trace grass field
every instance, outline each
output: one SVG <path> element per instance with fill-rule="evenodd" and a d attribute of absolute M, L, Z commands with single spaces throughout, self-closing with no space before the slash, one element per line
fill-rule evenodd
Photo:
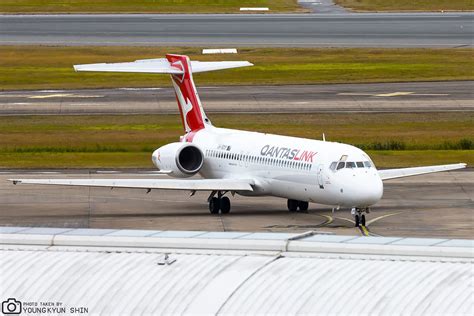
<path fill-rule="evenodd" d="M 142 168 L 151 168 L 151 154 L 153 150 L 167 143 L 177 141 L 182 132 L 179 116 L 173 115 L 136 115 L 134 116 L 32 116 L 0 117 L 0 168 L 72 168 L 76 167 L 105 168 L 135 167 Z M 412 114 L 349 114 L 241 115 L 211 115 L 214 124 L 218 126 L 275 133 L 317 139 L 325 132 L 327 140 L 351 143 L 365 148 L 379 167 L 411 166 L 460 162 L 474 163 L 474 113 L 424 113 Z"/>
<path fill-rule="evenodd" d="M 156 58 L 162 57 L 168 52 L 187 54 L 193 59 L 204 60 L 248 60 L 256 66 L 238 69 L 197 74 L 194 79 L 199 85 L 236 84 L 302 84 L 325 83 L 367 82 L 425 81 L 436 80 L 474 80 L 473 63 L 473 49 L 360 49 L 356 48 L 344 49 L 306 49 L 268 48 L 240 49 L 238 55 L 200 55 L 200 48 L 123 47 L 56 47 L 34 46 L 0 46 L 0 90 L 25 89 L 92 88 L 168 86 L 170 82 L 168 76 L 149 74 L 99 73 L 75 73 L 71 65 L 85 63 L 133 61 L 137 59 Z"/>
<path fill-rule="evenodd" d="M 269 7 L 271 12 L 293 12 L 302 10 L 297 4 L 297 0 L 201 0 L 197 1 L 187 0 L 65 0 L 61 1 L 55 0 L 0 0 L 0 12 L 7 13 L 239 13 L 240 7 Z"/>
<path fill-rule="evenodd" d="M 335 0 L 336 3 L 342 6 L 356 10 L 365 11 L 438 11 L 461 10 L 474 10 L 474 2 L 471 0 Z"/>

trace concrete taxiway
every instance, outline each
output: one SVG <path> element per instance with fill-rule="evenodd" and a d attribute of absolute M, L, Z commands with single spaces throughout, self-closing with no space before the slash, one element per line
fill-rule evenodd
<path fill-rule="evenodd" d="M 141 14 L 71 15 L 0 15 L 0 44 L 105 45 L 195 46 L 224 46 L 328 47 L 473 47 L 472 37 L 474 22 L 473 13 L 374 13 L 362 14 L 267 14 L 263 15 L 249 14 L 207 14 L 195 15 L 191 14 L 165 15 Z"/>
<path fill-rule="evenodd" d="M 474 169 L 461 170 L 388 181 L 385 184 L 384 197 L 367 217 L 367 231 L 355 229 L 348 209 L 332 213 L 329 207 L 310 203 L 309 213 L 289 213 L 286 209 L 286 200 L 271 197 L 251 198 L 236 196 L 232 198 L 232 210 L 230 214 L 219 216 L 209 214 L 206 200 L 208 193 L 198 193 L 190 198 L 188 192 L 155 190 L 148 194 L 144 190 L 62 187 L 30 185 L 14 185 L 6 179 L 17 178 L 140 178 L 158 177 L 149 171 L 90 171 L 86 170 L 66 171 L 16 171 L 0 170 L 0 226 L 33 226 L 150 229 L 161 230 L 253 231 L 298 232 L 312 230 L 338 234 L 413 237 L 474 238 Z"/>
<path fill-rule="evenodd" d="M 272 112 L 276 113 L 315 112 L 385 112 L 474 111 L 473 95 L 474 81 L 452 81 L 450 82 L 419 82 L 397 83 L 356 84 L 304 85 L 264 86 L 232 86 L 198 87 L 201 99 L 207 112 L 234 113 L 257 113 Z M 178 113 L 173 88 L 123 88 L 120 89 L 70 90 L 9 91 L 0 92 L 0 115 L 43 114 L 109 114 Z"/>

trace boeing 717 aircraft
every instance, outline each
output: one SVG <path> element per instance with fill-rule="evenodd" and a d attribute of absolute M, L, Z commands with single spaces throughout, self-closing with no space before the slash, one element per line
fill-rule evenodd
<path fill-rule="evenodd" d="M 257 197 L 262 196 L 273 196 L 287 199 L 288 211 L 307 211 L 309 202 L 327 205 L 333 208 L 347 208 L 352 210 L 356 226 L 365 225 L 365 213 L 383 197 L 383 181 L 391 179 L 435 172 L 465 168 L 466 164 L 461 163 L 455 164 L 384 170 L 377 170 L 373 162 L 365 152 L 353 146 L 340 143 L 228 129 L 215 127 L 205 113 L 196 90 L 192 74 L 202 72 L 240 67 L 253 66 L 247 61 L 209 62 L 190 61 L 187 56 L 168 54 L 166 58 L 142 60 L 125 63 L 111 63 L 76 65 L 75 71 L 92 71 L 154 73 L 170 74 L 174 88 L 185 134 L 178 141 L 161 147 L 153 152 L 152 161 L 161 174 L 165 174 L 175 179 L 13 179 L 13 183 L 144 189 L 148 191 L 155 189 L 197 191 L 209 191 L 208 203 L 210 214 L 229 213 L 231 209 L 229 194 Z M 181 179 L 200 174 L 201 178 Z"/>

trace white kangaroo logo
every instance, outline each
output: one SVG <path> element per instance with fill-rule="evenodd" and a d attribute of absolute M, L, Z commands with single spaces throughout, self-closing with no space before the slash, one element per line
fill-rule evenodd
<path fill-rule="evenodd" d="M 180 104 L 183 115 L 183 119 L 185 126 L 185 128 L 186 132 L 190 132 L 191 130 L 187 121 L 187 115 L 191 110 L 192 112 L 193 107 L 192 103 L 188 100 L 185 100 L 179 87 L 174 80 L 172 80 L 174 88 Z"/>

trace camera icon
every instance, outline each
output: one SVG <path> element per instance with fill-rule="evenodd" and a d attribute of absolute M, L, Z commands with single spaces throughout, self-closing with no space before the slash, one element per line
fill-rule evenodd
<path fill-rule="evenodd" d="M 14 298 L 8 298 L 7 300 L 2 302 L 2 313 L 8 315 L 12 315 L 17 314 L 15 315 L 21 314 L 21 309 L 22 303 Z"/>

